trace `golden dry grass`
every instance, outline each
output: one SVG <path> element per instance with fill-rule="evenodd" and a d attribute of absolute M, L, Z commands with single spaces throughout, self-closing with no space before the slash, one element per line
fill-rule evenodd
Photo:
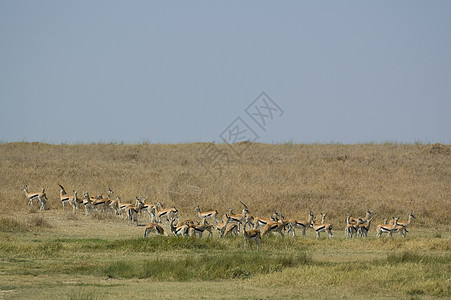
<path fill-rule="evenodd" d="M 448 226 L 451 207 L 451 147 L 446 145 L 400 144 L 366 144 L 356 145 L 250 144 L 241 157 L 234 155 L 228 145 L 214 145 L 220 150 L 230 155 L 231 160 L 225 165 L 221 175 L 212 169 L 218 177 L 213 177 L 199 162 L 208 144 L 202 143 L 167 145 L 163 144 L 143 144 L 133 145 L 111 144 L 67 145 L 53 145 L 38 143 L 0 143 L 0 211 L 10 213 L 17 204 L 22 209 L 26 209 L 26 202 L 21 187 L 27 183 L 31 192 L 46 187 L 50 209 L 61 209 L 58 183 L 63 184 L 68 192 L 76 189 L 80 193 L 86 190 L 93 194 L 105 193 L 110 186 L 125 201 L 132 202 L 137 195 L 149 196 L 148 202 L 163 201 L 167 206 L 174 205 L 181 211 L 182 217 L 194 217 L 193 209 L 198 203 L 203 210 L 216 209 L 222 214 L 231 206 L 236 212 L 241 209 L 240 200 L 246 203 L 254 215 L 269 216 L 276 208 L 288 217 L 305 217 L 311 208 L 316 214 L 328 211 L 328 221 L 337 224 L 344 223 L 344 215 L 362 216 L 368 208 L 374 213 L 376 224 L 384 217 L 396 215 L 405 220 L 411 211 L 417 216 L 416 224 L 434 223 L 434 226 Z"/>

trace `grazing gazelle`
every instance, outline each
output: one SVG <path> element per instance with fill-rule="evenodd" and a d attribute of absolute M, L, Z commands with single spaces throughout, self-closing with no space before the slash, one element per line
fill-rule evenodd
<path fill-rule="evenodd" d="M 26 185 L 21 189 L 24 191 L 25 195 L 28 200 L 28 204 L 31 208 L 33 204 L 34 199 L 40 202 L 40 210 L 44 210 L 46 207 L 46 200 L 48 200 L 45 191 L 45 187 L 44 189 L 43 187 L 41 192 L 29 193 L 28 190 L 28 186 Z"/>
<path fill-rule="evenodd" d="M 383 233 L 387 233 L 388 235 L 388 236 L 392 237 L 393 232 L 395 232 L 397 228 L 398 224 L 397 225 L 399 218 L 394 218 L 394 223 L 392 224 L 381 224 L 377 225 L 376 230 L 376 237 L 379 238 L 382 234 Z"/>
<path fill-rule="evenodd" d="M 206 221 L 207 218 L 210 218 L 215 220 L 216 224 L 218 224 L 217 215 L 218 215 L 218 211 L 216 210 L 211 211 L 201 212 L 199 205 L 198 204 L 194 211 L 196 212 L 201 219 Z"/>
<path fill-rule="evenodd" d="M 221 237 L 225 237 L 229 235 L 230 235 L 234 234 L 232 235 L 236 236 L 238 235 L 238 231 L 239 229 L 237 224 L 231 223 L 233 224 L 229 224 L 224 227 L 224 231 L 222 233 Z"/>
<path fill-rule="evenodd" d="M 164 230 L 158 223 L 152 222 L 148 224 L 145 229 L 144 238 L 145 238 L 150 234 L 148 233 L 154 232 L 158 235 L 165 235 Z"/>

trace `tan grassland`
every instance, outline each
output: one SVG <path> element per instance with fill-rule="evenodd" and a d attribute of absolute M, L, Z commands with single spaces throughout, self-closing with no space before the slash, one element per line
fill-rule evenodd
<path fill-rule="evenodd" d="M 332 144 L 237 144 L 231 146 L 243 151 L 241 156 L 235 155 L 229 145 L 200 143 L 186 144 L 101 144 L 53 145 L 38 143 L 3 143 L 0 147 L 0 299 L 122 299 L 130 297 L 137 299 L 200 299 L 267 299 L 288 298 L 345 299 L 359 297 L 382 299 L 422 299 L 451 298 L 451 149 L 450 145 L 400 144 L 395 143 L 350 145 Z M 216 209 L 221 216 L 231 208 L 238 213 L 242 208 L 240 201 L 245 202 L 253 215 L 269 217 L 276 209 L 288 218 L 306 218 L 310 209 L 317 215 L 328 212 L 328 222 L 333 223 L 335 239 L 329 240 L 324 233 L 318 241 L 310 229 L 306 237 L 286 238 L 267 236 L 261 241 L 262 251 L 257 255 L 255 245 L 243 251 L 243 237 L 220 239 L 216 233 L 212 239 L 157 237 L 142 238 L 147 220 L 141 216 L 139 226 L 131 225 L 115 216 L 93 216 L 73 215 L 70 209 L 62 212 L 58 182 L 68 190 L 88 191 L 92 194 L 106 194 L 109 187 L 126 202 L 134 202 L 136 196 L 147 196 L 147 202 L 163 202 L 165 206 L 177 206 L 181 218 L 195 218 L 194 208 L 198 205 L 204 210 Z M 368 208 L 375 214 L 373 224 L 379 224 L 383 218 L 398 216 L 405 220 L 411 211 L 416 216 L 407 236 L 376 239 L 374 225 L 367 239 L 344 240 L 345 215 L 363 216 Z M 31 192 L 45 188 L 48 198 L 48 210 L 29 209 L 21 188 L 26 184 Z M 229 155 L 220 170 L 212 162 L 212 155 Z"/>

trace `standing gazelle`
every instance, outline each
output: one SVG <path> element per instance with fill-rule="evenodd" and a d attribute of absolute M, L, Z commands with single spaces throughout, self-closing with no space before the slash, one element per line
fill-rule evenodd
<path fill-rule="evenodd" d="M 243 227 L 243 234 L 245 242 L 244 243 L 244 248 L 246 248 L 247 241 L 251 241 L 253 240 L 256 242 L 257 246 L 257 251 L 259 251 L 259 241 L 261 238 L 261 234 L 259 229 L 255 229 L 247 231 L 246 230 L 246 225 L 250 223 L 246 222 Z"/>
<path fill-rule="evenodd" d="M 305 236 L 306 234 L 306 230 L 310 225 L 312 221 L 313 221 L 315 216 L 314 216 L 312 211 L 310 211 L 308 219 L 303 220 L 291 219 L 290 219 L 287 221 L 291 223 L 291 226 L 289 226 L 288 233 L 288 234 L 292 233 L 291 234 L 293 237 L 296 236 L 295 229 L 297 228 L 302 229 L 302 235 Z"/>
<path fill-rule="evenodd" d="M 74 197 L 70 195 L 67 194 L 64 188 L 61 184 L 58 184 L 61 190 L 60 191 L 60 199 L 62 203 L 63 209 L 64 211 L 66 207 L 69 203 L 69 205 L 73 205 Z"/>
<path fill-rule="evenodd" d="M 373 218 L 370 218 L 367 222 L 366 224 L 358 224 L 358 232 L 360 236 L 360 237 L 364 237 L 366 238 L 370 228 L 371 222 Z M 359 220 L 361 220 L 360 218 Z"/>
<path fill-rule="evenodd" d="M 329 235 L 329 239 L 333 238 L 332 228 L 332 224 L 328 223 L 325 222 L 325 218 L 327 214 L 328 213 L 325 214 L 321 213 L 322 217 L 322 219 L 321 224 L 317 224 L 313 222 L 315 221 L 311 221 L 310 226 L 310 227 L 314 229 L 317 235 L 317 238 L 320 238 L 320 233 L 323 232 L 327 232 Z"/>
<path fill-rule="evenodd" d="M 31 193 L 28 192 L 28 186 L 26 185 L 21 189 L 24 191 L 25 195 L 28 200 L 28 204 L 31 208 L 33 204 L 33 200 L 36 200 L 40 202 L 40 210 L 42 210 L 46 209 L 46 200 L 48 200 L 46 195 L 45 192 L 45 187 L 44 189 L 43 187 L 41 192 Z"/>
<path fill-rule="evenodd" d="M 397 228 L 398 224 L 399 216 L 398 218 L 394 218 L 394 223 L 392 224 L 381 224 L 377 225 L 376 232 L 376 237 L 379 238 L 382 234 L 383 233 L 387 233 L 388 235 L 388 236 L 392 237 L 393 232 L 395 232 Z"/>
<path fill-rule="evenodd" d="M 206 221 L 207 218 L 210 218 L 215 220 L 216 224 L 218 224 L 217 215 L 218 215 L 218 211 L 216 210 L 211 211 L 201 212 L 199 205 L 198 204 L 194 211 L 195 212 L 196 212 L 201 219 Z"/>
<path fill-rule="evenodd" d="M 414 213 L 410 213 L 407 221 L 398 221 L 397 226 L 398 224 L 396 232 L 399 232 L 403 238 L 404 237 L 405 237 L 407 233 L 407 227 L 409 227 L 413 220 L 417 218 L 412 214 Z M 392 224 L 394 221 L 392 220 L 388 223 Z"/>
<path fill-rule="evenodd" d="M 178 211 L 175 207 L 164 209 L 162 204 L 163 203 L 159 202 L 153 207 L 155 207 L 156 219 L 158 223 L 161 223 L 162 222 L 162 218 L 165 218 L 168 223 L 176 218 L 179 222 Z"/>
<path fill-rule="evenodd" d="M 365 218 L 357 217 L 359 218 L 351 218 L 350 216 L 349 221 L 349 223 L 353 225 L 357 224 L 358 222 L 359 224 L 359 219 L 363 219 L 362 220 L 364 223 L 368 221 L 369 219 L 373 214 L 370 210 L 367 210 L 366 213 Z"/>
<path fill-rule="evenodd" d="M 250 214 L 250 212 L 248 209 L 247 205 L 241 201 L 239 202 L 243 205 L 243 209 L 241 214 L 234 214 L 232 213 L 232 209 L 229 210 L 229 219 L 230 217 L 229 223 L 234 223 L 238 225 L 238 231 L 240 231 L 241 227 L 241 226 L 243 223 L 248 221 L 247 218 L 248 214 Z"/>
<path fill-rule="evenodd" d="M 346 218 L 345 236 L 346 239 L 351 238 L 352 240 L 353 235 L 357 233 L 357 227 L 351 223 L 350 218 L 351 220 L 351 215 L 348 215 Z"/>

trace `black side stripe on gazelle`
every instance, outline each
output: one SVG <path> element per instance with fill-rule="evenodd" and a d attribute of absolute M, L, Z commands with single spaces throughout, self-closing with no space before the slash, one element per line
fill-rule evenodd
<path fill-rule="evenodd" d="M 260 220 L 258 220 L 259 225 L 263 226 L 268 224 L 267 223 L 267 222 L 263 220 L 258 219 Z"/>
<path fill-rule="evenodd" d="M 315 230 L 318 231 L 325 229 L 325 226 L 322 226 L 318 228 Z"/>
<path fill-rule="evenodd" d="M 382 230 L 386 230 L 389 231 L 393 229 L 391 228 L 385 227 L 381 227 Z"/>

